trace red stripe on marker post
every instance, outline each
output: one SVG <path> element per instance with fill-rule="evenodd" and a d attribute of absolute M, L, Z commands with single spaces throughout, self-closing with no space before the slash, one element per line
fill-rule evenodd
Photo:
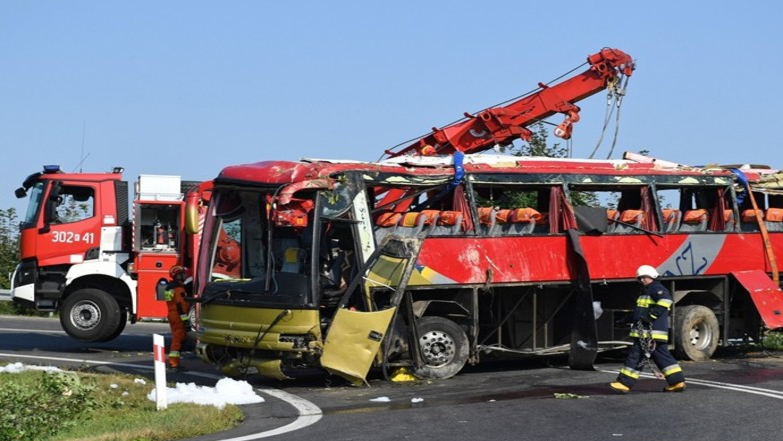
<path fill-rule="evenodd" d="M 165 345 L 163 336 L 158 334 L 153 334 L 153 351 L 156 393 L 156 402 L 158 410 L 163 410 L 167 408 L 166 372 L 165 365 L 166 360 L 165 353 Z"/>

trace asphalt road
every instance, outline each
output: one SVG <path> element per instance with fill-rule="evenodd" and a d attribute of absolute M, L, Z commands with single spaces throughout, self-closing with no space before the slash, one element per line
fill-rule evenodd
<path fill-rule="evenodd" d="M 748 354 L 724 352 L 710 362 L 682 363 L 689 382 L 688 391 L 678 394 L 662 393 L 663 381 L 650 378 L 642 379 L 630 395 L 613 394 L 606 385 L 614 378 L 622 360 L 620 355 L 599 358 L 595 371 L 573 371 L 553 360 L 548 365 L 542 361 L 517 361 L 495 362 L 468 368 L 455 378 L 443 381 L 394 384 L 384 381 L 377 372 L 371 375 L 369 387 L 353 388 L 317 372 L 293 381 L 282 382 L 248 378 L 267 400 L 263 403 L 245 406 L 246 422 L 237 429 L 197 440 L 248 440 L 272 436 L 289 440 L 478 440 L 688 440 L 783 440 L 783 419 L 779 418 L 783 401 L 783 356 L 772 354 Z M 116 370 L 152 378 L 151 333 L 168 333 L 168 326 L 160 323 L 142 323 L 128 326 L 124 334 L 112 342 L 86 345 L 69 338 L 60 329 L 57 320 L 0 316 L 0 361 L 19 361 L 30 364 L 90 367 L 98 371 Z M 183 363 L 189 370 L 168 380 L 213 385 L 221 375 L 186 352 Z M 370 401 L 386 396 L 389 401 Z"/>

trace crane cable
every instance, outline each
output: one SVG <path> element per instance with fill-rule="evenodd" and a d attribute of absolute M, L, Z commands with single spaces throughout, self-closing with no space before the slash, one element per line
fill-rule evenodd
<path fill-rule="evenodd" d="M 598 140 L 596 145 L 588 159 L 593 159 L 601 145 L 613 113 L 616 107 L 617 111 L 615 119 L 615 128 L 613 140 L 609 153 L 606 159 L 610 159 L 616 144 L 619 130 L 620 110 L 622 103 L 622 99 L 625 95 L 630 77 L 626 76 L 624 83 L 621 87 L 617 87 L 624 81 L 621 74 L 615 81 L 610 80 L 607 89 L 607 106 L 603 126 Z"/>
<path fill-rule="evenodd" d="M 615 147 L 618 137 L 620 121 L 620 112 L 623 98 L 625 95 L 630 77 L 625 77 L 625 81 L 621 89 L 618 90 L 616 94 L 617 105 L 617 110 L 615 124 L 615 129 L 612 144 L 609 152 L 606 158 L 607 160 L 610 159 Z"/>

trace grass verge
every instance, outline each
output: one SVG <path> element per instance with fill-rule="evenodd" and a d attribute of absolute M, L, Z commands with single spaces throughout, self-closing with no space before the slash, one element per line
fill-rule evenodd
<path fill-rule="evenodd" d="M 153 382 L 145 380 L 146 384 L 141 384 L 137 377 L 121 374 L 99 374 L 82 372 L 54 373 L 35 371 L 26 371 L 18 374 L 0 373 L 0 408 L 4 409 L 0 417 L 0 439 L 14 441 L 157 441 L 180 439 L 218 432 L 234 427 L 243 420 L 243 411 L 236 405 L 227 405 L 222 410 L 215 407 L 181 403 L 173 404 L 163 411 L 157 411 L 155 403 L 148 399 L 147 395 L 154 387 Z"/>

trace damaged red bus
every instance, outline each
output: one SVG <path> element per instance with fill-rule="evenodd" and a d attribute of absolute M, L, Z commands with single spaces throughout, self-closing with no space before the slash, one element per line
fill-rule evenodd
<path fill-rule="evenodd" d="M 597 352 L 625 346 L 629 317 L 638 289 L 634 271 L 643 263 L 656 267 L 675 300 L 669 337 L 678 356 L 693 360 L 710 359 L 717 347 L 734 339 L 758 339 L 764 328 L 783 327 L 783 298 L 779 286 L 775 256 L 783 253 L 783 180 L 777 171 L 760 167 L 736 169 L 686 167 L 628 153 L 623 160 L 587 160 L 464 154 L 436 157 L 398 157 L 376 163 L 338 161 L 262 162 L 225 168 L 215 180 L 194 286 L 201 303 L 198 355 L 230 374 L 255 373 L 275 378 L 288 378 L 300 368 L 321 367 L 361 384 L 372 365 L 388 370 L 403 365 L 422 378 L 445 378 L 458 373 L 465 364 L 496 356 L 543 356 L 568 353 L 572 368 L 591 369 Z M 228 280 L 213 273 L 223 234 L 234 240 L 239 276 Z"/>

